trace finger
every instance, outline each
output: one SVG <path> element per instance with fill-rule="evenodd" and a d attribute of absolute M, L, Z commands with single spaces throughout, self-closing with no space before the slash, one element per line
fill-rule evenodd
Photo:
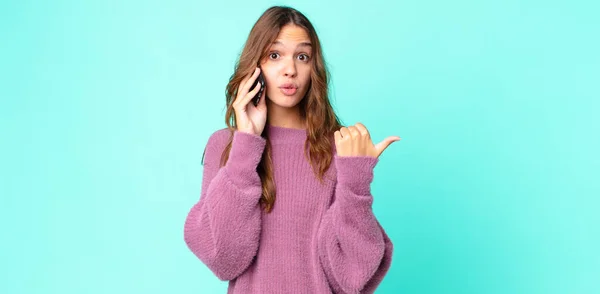
<path fill-rule="evenodd" d="M 241 93 L 243 88 L 252 75 L 253 74 L 247 74 L 242 80 L 238 86 L 237 91 L 237 97 L 241 97 Z M 256 69 L 255 70 L 256 72 Z"/>
<path fill-rule="evenodd" d="M 342 127 L 340 130 L 340 132 L 342 136 L 342 138 L 350 138 L 351 136 L 349 131 L 347 127 Z"/>
<path fill-rule="evenodd" d="M 258 69 L 258 67 L 256 67 L 253 72 L 250 73 L 245 76 L 241 82 L 239 86 L 239 90 L 241 90 L 247 83 L 250 79 L 256 72 Z"/>
<path fill-rule="evenodd" d="M 358 122 L 355 126 L 359 131 L 362 136 L 366 138 L 370 138 L 370 134 L 368 130 L 362 123 Z"/>
<path fill-rule="evenodd" d="M 265 108 L 266 108 L 266 94 L 267 88 L 266 90 L 266 86 L 265 84 L 265 88 L 263 92 L 259 102 L 258 107 Z"/>
<path fill-rule="evenodd" d="M 250 91 L 250 88 L 258 76 L 260 72 L 260 68 L 257 67 L 255 70 L 246 82 L 242 88 L 242 94 L 247 92 Z M 258 82 L 257 85 L 259 84 Z"/>
<path fill-rule="evenodd" d="M 249 81 L 253 75 L 255 75 L 258 70 L 258 66 L 254 71 L 253 73 L 249 74 L 245 77 L 243 79 L 238 86 L 237 92 L 236 94 L 236 98 L 234 101 L 234 105 L 240 104 L 242 97 L 244 97 L 245 93 L 248 91 L 246 87 Z"/>
<path fill-rule="evenodd" d="M 351 127 L 348 127 L 350 133 L 353 138 L 356 138 L 360 137 L 360 133 L 358 129 L 354 126 L 349 126 Z"/>
<path fill-rule="evenodd" d="M 392 136 L 385 139 L 379 143 L 375 145 L 375 149 L 377 150 L 377 156 L 378 156 L 392 143 L 400 140 L 401 138 L 397 136 Z"/>
<path fill-rule="evenodd" d="M 335 131 L 334 134 L 334 136 L 336 144 L 342 139 L 342 135 L 340 131 Z"/>
<path fill-rule="evenodd" d="M 247 105 L 256 95 L 260 89 L 261 86 L 259 82 L 251 91 L 247 93 L 241 101 L 242 106 L 243 105 Z"/>

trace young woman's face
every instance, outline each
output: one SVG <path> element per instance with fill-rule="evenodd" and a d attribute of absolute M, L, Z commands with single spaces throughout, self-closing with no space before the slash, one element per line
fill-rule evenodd
<path fill-rule="evenodd" d="M 310 84 L 310 74 L 312 66 L 312 49 L 309 36 L 303 28 L 293 25 L 285 25 L 281 29 L 277 38 L 270 47 L 268 55 L 261 63 L 261 67 L 266 83 L 266 94 L 271 102 L 281 107 L 290 108 L 296 106 L 302 99 L 306 93 Z"/>

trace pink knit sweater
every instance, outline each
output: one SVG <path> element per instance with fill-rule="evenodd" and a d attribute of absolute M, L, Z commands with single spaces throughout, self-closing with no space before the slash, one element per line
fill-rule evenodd
<path fill-rule="evenodd" d="M 302 151 L 307 133 L 303 130 L 266 125 L 271 144 L 276 194 L 275 204 L 272 213 L 266 213 L 260 208 L 261 182 L 256 170 L 266 145 L 266 139 L 260 136 L 235 131 L 229 158 L 225 166 L 219 167 L 221 154 L 228 141 L 230 132 L 226 129 L 218 130 L 211 135 L 206 146 L 201 194 L 199 200 L 190 210 L 184 225 L 184 239 L 190 250 L 222 281 L 229 280 L 228 293 L 373 293 L 387 273 L 391 264 L 393 245 L 372 211 L 373 196 L 370 191 L 374 168 L 379 159 L 371 157 L 341 157 L 336 154 L 322 185 L 314 174 Z"/>

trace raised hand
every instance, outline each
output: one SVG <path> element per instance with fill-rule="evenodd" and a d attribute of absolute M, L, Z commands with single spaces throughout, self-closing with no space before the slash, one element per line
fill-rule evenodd
<path fill-rule="evenodd" d="M 251 99 L 257 94 L 260 89 L 260 82 L 251 91 L 249 89 L 257 78 L 260 72 L 260 68 L 257 67 L 253 73 L 253 74 L 245 78 L 240 84 L 238 88 L 236 97 L 232 104 L 235 113 L 237 130 L 244 132 L 258 135 L 262 134 L 264 128 L 266 124 L 267 114 L 267 108 L 265 99 L 266 91 L 265 89 L 259 102 L 256 106 L 252 103 L 250 103 Z"/>
<path fill-rule="evenodd" d="M 362 156 L 379 157 L 386 148 L 393 142 L 401 140 L 401 138 L 397 136 L 391 136 L 376 144 L 373 144 L 368 129 L 362 124 L 357 122 L 354 126 L 344 127 L 334 133 L 335 142 L 338 156 Z"/>

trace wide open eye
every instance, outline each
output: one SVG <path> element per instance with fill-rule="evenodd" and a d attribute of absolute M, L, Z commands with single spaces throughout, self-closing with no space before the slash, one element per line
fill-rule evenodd
<path fill-rule="evenodd" d="M 276 52 L 272 52 L 269 54 L 269 58 L 272 59 L 276 59 L 279 55 L 280 54 Z"/>
<path fill-rule="evenodd" d="M 308 62 L 310 60 L 310 56 L 306 54 L 302 53 L 303 54 L 299 54 L 298 56 L 300 59 L 300 60 L 304 62 Z"/>

